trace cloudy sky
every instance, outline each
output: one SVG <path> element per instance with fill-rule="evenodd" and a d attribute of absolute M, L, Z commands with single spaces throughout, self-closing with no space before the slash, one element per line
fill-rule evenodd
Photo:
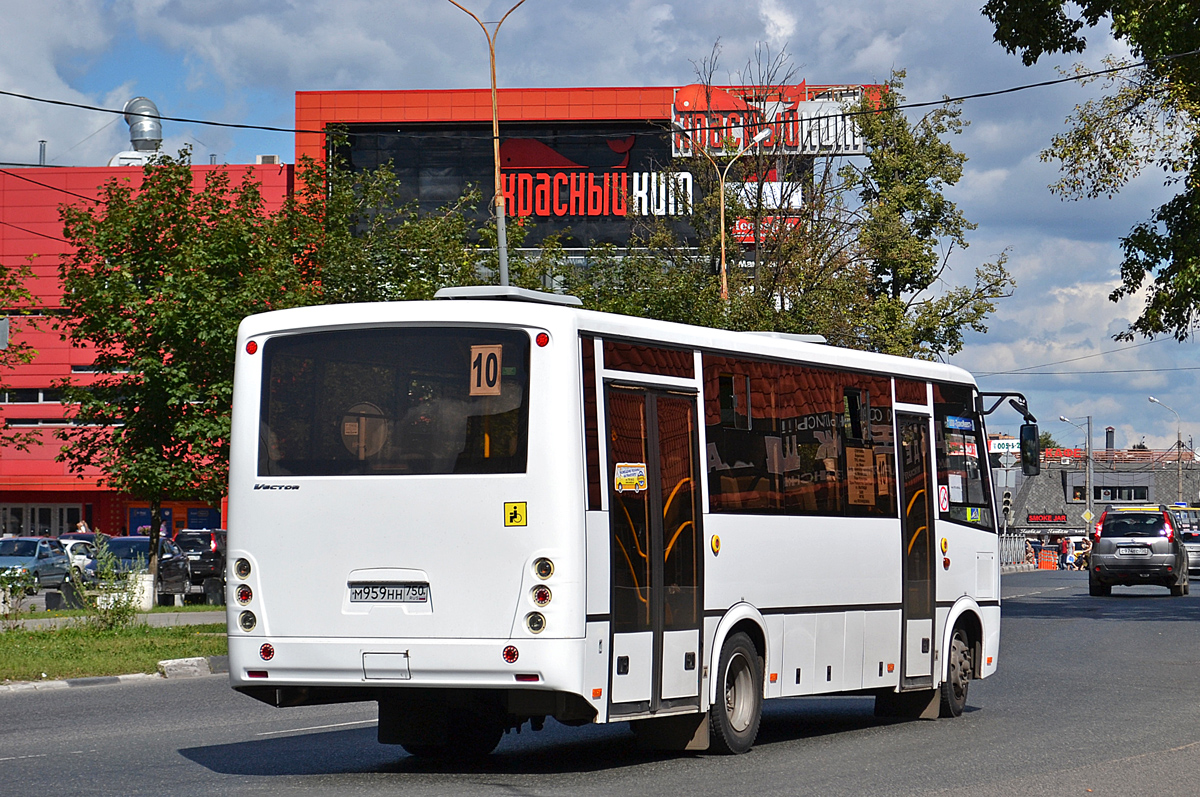
<path fill-rule="evenodd" d="M 1120 258 L 1118 238 L 1170 196 L 1154 173 L 1137 180 L 1113 199 L 1065 203 L 1046 190 L 1057 170 L 1038 156 L 1074 106 L 1096 89 L 1069 84 L 967 102 L 962 110 L 971 124 L 954 144 L 968 155 L 964 179 L 949 194 L 977 226 L 970 247 L 952 260 L 959 279 L 1007 249 L 1018 288 L 1001 302 L 986 334 L 973 334 L 953 362 L 977 373 L 984 389 L 1025 391 L 1042 426 L 1066 445 L 1082 444 L 1082 433 L 1056 419 L 1093 417 L 1096 446 L 1103 446 L 1103 427 L 1114 426 L 1118 447 L 1143 441 L 1155 449 L 1174 444 L 1175 416 L 1146 400 L 1152 394 L 1181 413 L 1184 440 L 1200 435 L 1200 403 L 1194 369 L 1200 369 L 1195 345 L 1167 341 L 1116 343 L 1111 337 L 1137 315 L 1137 302 L 1109 303 Z M 36 3 L 0 0 L 0 90 L 115 109 L 137 94 L 154 98 L 164 115 L 284 127 L 294 123 L 294 92 L 300 90 L 486 87 L 488 79 L 486 41 L 475 23 L 444 0 L 263 0 L 46 0 Z M 975 4 L 946 0 L 804 2 L 773 0 L 663 2 L 659 0 L 529 0 L 506 22 L 498 40 L 498 73 L 501 86 L 609 86 L 680 85 L 694 81 L 694 63 L 722 41 L 720 80 L 746 64 L 758 42 L 788 48 L 800 77 L 812 83 L 882 83 L 895 68 L 907 70 L 906 96 L 913 102 L 970 94 L 1055 78 L 1071 59 L 1054 56 L 1029 69 L 993 43 L 991 30 Z M 47 162 L 56 165 L 100 165 L 128 144 L 128 129 L 117 116 L 0 96 L 0 162 L 36 164 L 39 139 L 47 140 Z M 197 162 L 251 163 L 257 153 L 293 159 L 292 136 L 166 122 L 164 146 L 171 151 L 190 143 Z M 1095 66 L 1104 53 L 1124 51 L 1099 29 L 1084 60 Z M 467 2 L 487 20 L 498 19 L 512 2 Z M 1015 431 L 1015 414 L 997 412 L 990 428 Z"/>

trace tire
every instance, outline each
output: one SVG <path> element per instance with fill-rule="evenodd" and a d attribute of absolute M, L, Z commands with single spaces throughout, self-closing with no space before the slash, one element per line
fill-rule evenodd
<path fill-rule="evenodd" d="M 710 707 L 710 751 L 726 754 L 741 754 L 750 750 L 757 736 L 761 721 L 763 697 L 763 659 L 747 634 L 739 632 L 727 638 L 722 648 L 718 666 L 717 701 Z"/>
<path fill-rule="evenodd" d="M 451 712 L 447 719 L 446 736 L 444 741 L 428 743 L 401 742 L 401 747 L 412 756 L 421 758 L 466 759 L 481 758 L 490 754 L 499 743 L 504 733 L 505 727 L 500 716 L 491 716 L 471 710 L 459 710 Z"/>
<path fill-rule="evenodd" d="M 956 628 L 952 637 L 949 654 L 947 678 L 940 688 L 941 699 L 940 710 L 940 717 L 960 717 L 966 705 L 969 683 L 974 674 L 973 652 L 966 634 L 962 628 Z"/>
<path fill-rule="evenodd" d="M 1104 585 L 1089 578 L 1089 595 L 1095 597 L 1111 596 L 1111 585 Z"/>

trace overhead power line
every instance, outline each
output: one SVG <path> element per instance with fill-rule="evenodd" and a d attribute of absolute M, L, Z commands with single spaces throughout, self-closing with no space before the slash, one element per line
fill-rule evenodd
<path fill-rule="evenodd" d="M 1120 72 L 1200 54 L 1200 48 L 1146 60 L 1059 78 L 1014 86 L 996 90 L 968 94 L 928 101 L 897 104 L 896 109 L 916 109 L 997 96 L 1087 79 Z M 135 114 L 140 117 L 159 120 L 243 130 L 253 130 L 294 134 L 302 133 L 324 135 L 329 134 L 328 128 L 320 130 L 225 122 L 195 118 L 147 114 Z M 0 96 L 7 96 L 28 101 L 106 113 L 124 115 L 126 110 L 46 98 L 9 91 L 0 90 Z M 851 111 L 811 117 L 809 121 L 821 121 L 870 114 L 875 110 Z M 490 141 L 492 135 L 466 136 Z M 402 132 L 398 134 L 418 137 L 428 134 Z M 573 134 L 563 134 L 557 137 L 578 137 Z M 755 126 L 750 123 L 731 127 Z M 630 131 L 632 135 L 643 131 Z"/>
<path fill-rule="evenodd" d="M 1019 375 L 1034 369 L 1041 368 L 1098 357 L 1142 347 L 1163 341 L 1169 338 L 1158 338 L 1131 345 L 1057 361 L 1049 362 L 1010 370 L 993 372 L 982 372 L 975 375 L 981 377 L 1000 375 Z M 1067 372 L 1071 373 L 1085 373 L 1083 372 Z"/>

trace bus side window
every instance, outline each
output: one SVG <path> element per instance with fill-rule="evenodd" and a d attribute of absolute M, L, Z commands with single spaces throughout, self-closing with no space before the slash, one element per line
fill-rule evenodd
<path fill-rule="evenodd" d="M 725 428 L 742 429 L 750 429 L 749 384 L 749 377 L 741 374 L 721 374 L 718 378 L 719 399 L 721 414 L 721 423 Z"/>
<path fill-rule="evenodd" d="M 869 408 L 868 393 L 855 389 L 845 389 L 843 405 L 843 430 L 847 439 L 857 441 L 870 441 Z"/>

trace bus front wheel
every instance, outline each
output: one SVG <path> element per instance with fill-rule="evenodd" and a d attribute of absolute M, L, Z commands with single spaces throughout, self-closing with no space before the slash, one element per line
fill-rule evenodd
<path fill-rule="evenodd" d="M 972 650 L 965 631 L 961 628 L 956 628 L 951 641 L 948 666 L 947 679 L 941 686 L 941 694 L 940 717 L 957 717 L 961 715 L 966 705 L 969 682 L 974 674 Z"/>
<path fill-rule="evenodd" d="M 755 741 L 761 721 L 763 697 L 763 659 L 747 634 L 739 632 L 727 638 L 722 648 L 719 663 L 719 677 L 716 703 L 710 708 L 710 749 L 715 752 L 730 754 L 746 753 Z"/>

